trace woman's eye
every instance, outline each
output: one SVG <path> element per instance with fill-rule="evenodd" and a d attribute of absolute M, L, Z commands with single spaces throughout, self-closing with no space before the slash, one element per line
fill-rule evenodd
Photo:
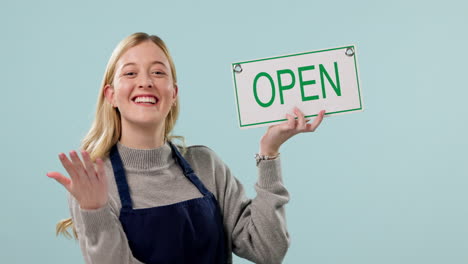
<path fill-rule="evenodd" d="M 134 72 L 128 72 L 123 75 L 128 76 L 133 76 L 137 74 Z"/>
<path fill-rule="evenodd" d="M 165 73 L 161 71 L 154 71 L 153 73 L 157 75 L 164 75 Z"/>

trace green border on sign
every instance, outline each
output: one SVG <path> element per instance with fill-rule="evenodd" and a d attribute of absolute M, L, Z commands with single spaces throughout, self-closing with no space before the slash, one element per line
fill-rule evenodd
<path fill-rule="evenodd" d="M 356 50 L 355 45 L 350 45 L 350 46 L 314 51 L 295 54 L 286 55 L 254 60 L 246 61 L 242 62 L 232 63 L 231 68 L 233 75 L 234 84 L 237 108 L 238 119 L 240 127 L 245 127 L 263 124 L 276 122 L 281 121 L 286 121 L 287 119 L 283 119 L 267 121 L 263 122 L 248 124 L 241 124 L 240 108 L 239 107 L 237 87 L 235 75 L 236 74 L 233 69 L 235 65 L 239 64 L 240 65 L 255 62 L 269 60 L 277 59 L 281 58 L 298 56 L 308 54 L 323 52 L 329 51 L 349 48 L 353 48 L 354 52 L 354 58 L 356 77 L 358 89 L 359 101 L 360 107 L 358 108 L 340 111 L 334 112 L 324 113 L 327 115 L 347 112 L 356 111 L 362 110 L 362 101 L 360 88 L 359 81 L 358 71 L 356 57 Z M 304 117 L 313 117 L 318 115 L 309 115 Z"/>

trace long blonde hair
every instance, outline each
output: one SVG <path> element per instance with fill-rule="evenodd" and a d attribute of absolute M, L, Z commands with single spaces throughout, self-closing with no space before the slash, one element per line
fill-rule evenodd
<path fill-rule="evenodd" d="M 165 43 L 157 36 L 139 32 L 131 35 L 122 40 L 115 48 L 107 64 L 99 93 L 95 118 L 89 131 L 81 143 L 81 148 L 87 151 L 94 162 L 99 156 L 101 158 L 108 155 L 111 147 L 117 143 L 121 135 L 121 123 L 120 114 L 111 104 L 106 101 L 104 93 L 104 88 L 107 84 L 112 85 L 116 69 L 116 63 L 127 50 L 138 45 L 143 42 L 147 41 L 151 41 L 161 48 L 169 62 L 174 85 L 177 84 L 176 72 L 174 63 Z M 175 136 L 170 134 L 176 123 L 179 113 L 179 99 L 178 95 L 165 120 L 164 131 L 164 140 L 180 139 L 185 147 L 184 138 L 180 136 Z M 56 234 L 62 234 L 70 238 L 71 236 L 67 229 L 71 226 L 76 240 L 78 237 L 71 218 L 60 220 L 56 227 Z"/>

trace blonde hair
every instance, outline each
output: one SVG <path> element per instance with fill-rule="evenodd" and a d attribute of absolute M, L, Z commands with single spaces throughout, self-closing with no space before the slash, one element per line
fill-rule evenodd
<path fill-rule="evenodd" d="M 108 155 L 111 147 L 117 143 L 121 135 L 121 125 L 120 114 L 117 109 L 113 108 L 111 104 L 107 102 L 104 93 L 105 85 L 113 85 L 113 81 L 116 70 L 116 65 L 121 56 L 129 49 L 138 45 L 146 41 L 151 41 L 157 45 L 163 51 L 169 62 L 174 87 L 177 83 L 175 66 L 171 56 L 163 40 L 157 36 L 139 32 L 131 35 L 122 40 L 115 48 L 107 64 L 99 93 L 96 112 L 94 121 L 89 131 L 82 141 L 81 148 L 87 151 L 94 162 L 99 156 L 101 158 Z M 182 147 L 184 153 L 185 151 L 185 142 L 183 137 L 170 134 L 175 125 L 179 114 L 179 99 L 178 95 L 175 102 L 171 108 L 165 120 L 164 129 L 164 141 L 175 139 L 182 141 Z M 71 218 L 60 220 L 56 227 L 56 234 L 62 234 L 67 237 L 72 238 L 67 229 L 72 226 L 74 238 L 78 237 Z"/>

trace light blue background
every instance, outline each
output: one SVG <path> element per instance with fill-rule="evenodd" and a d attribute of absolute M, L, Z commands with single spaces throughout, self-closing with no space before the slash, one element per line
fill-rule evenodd
<path fill-rule="evenodd" d="M 230 167 L 253 197 L 256 171 L 253 157 L 265 128 L 240 130 L 237 125 L 230 63 L 247 60 L 353 44 L 357 44 L 364 112 L 326 118 L 317 133 L 297 135 L 281 148 L 284 180 L 292 198 L 286 208 L 292 243 L 284 263 L 425 263 L 468 263 L 468 168 L 465 162 L 468 130 L 467 117 L 468 6 L 465 1 L 442 1 L 192 1 L 40 1 L 3 1 L 0 10 L 1 141 L 0 234 L 0 263 L 83 263 L 78 243 L 54 235 L 56 221 L 69 216 L 65 189 L 46 176 L 46 172 L 55 170 L 64 171 L 57 157 L 58 153 L 76 149 L 92 122 L 98 90 L 105 66 L 113 48 L 125 36 L 138 31 L 160 35 L 167 43 L 173 55 L 178 70 L 182 111 L 175 133 L 185 136 L 189 144 L 204 144 L 215 150 Z M 236 263 L 249 263 L 236 257 Z"/>

